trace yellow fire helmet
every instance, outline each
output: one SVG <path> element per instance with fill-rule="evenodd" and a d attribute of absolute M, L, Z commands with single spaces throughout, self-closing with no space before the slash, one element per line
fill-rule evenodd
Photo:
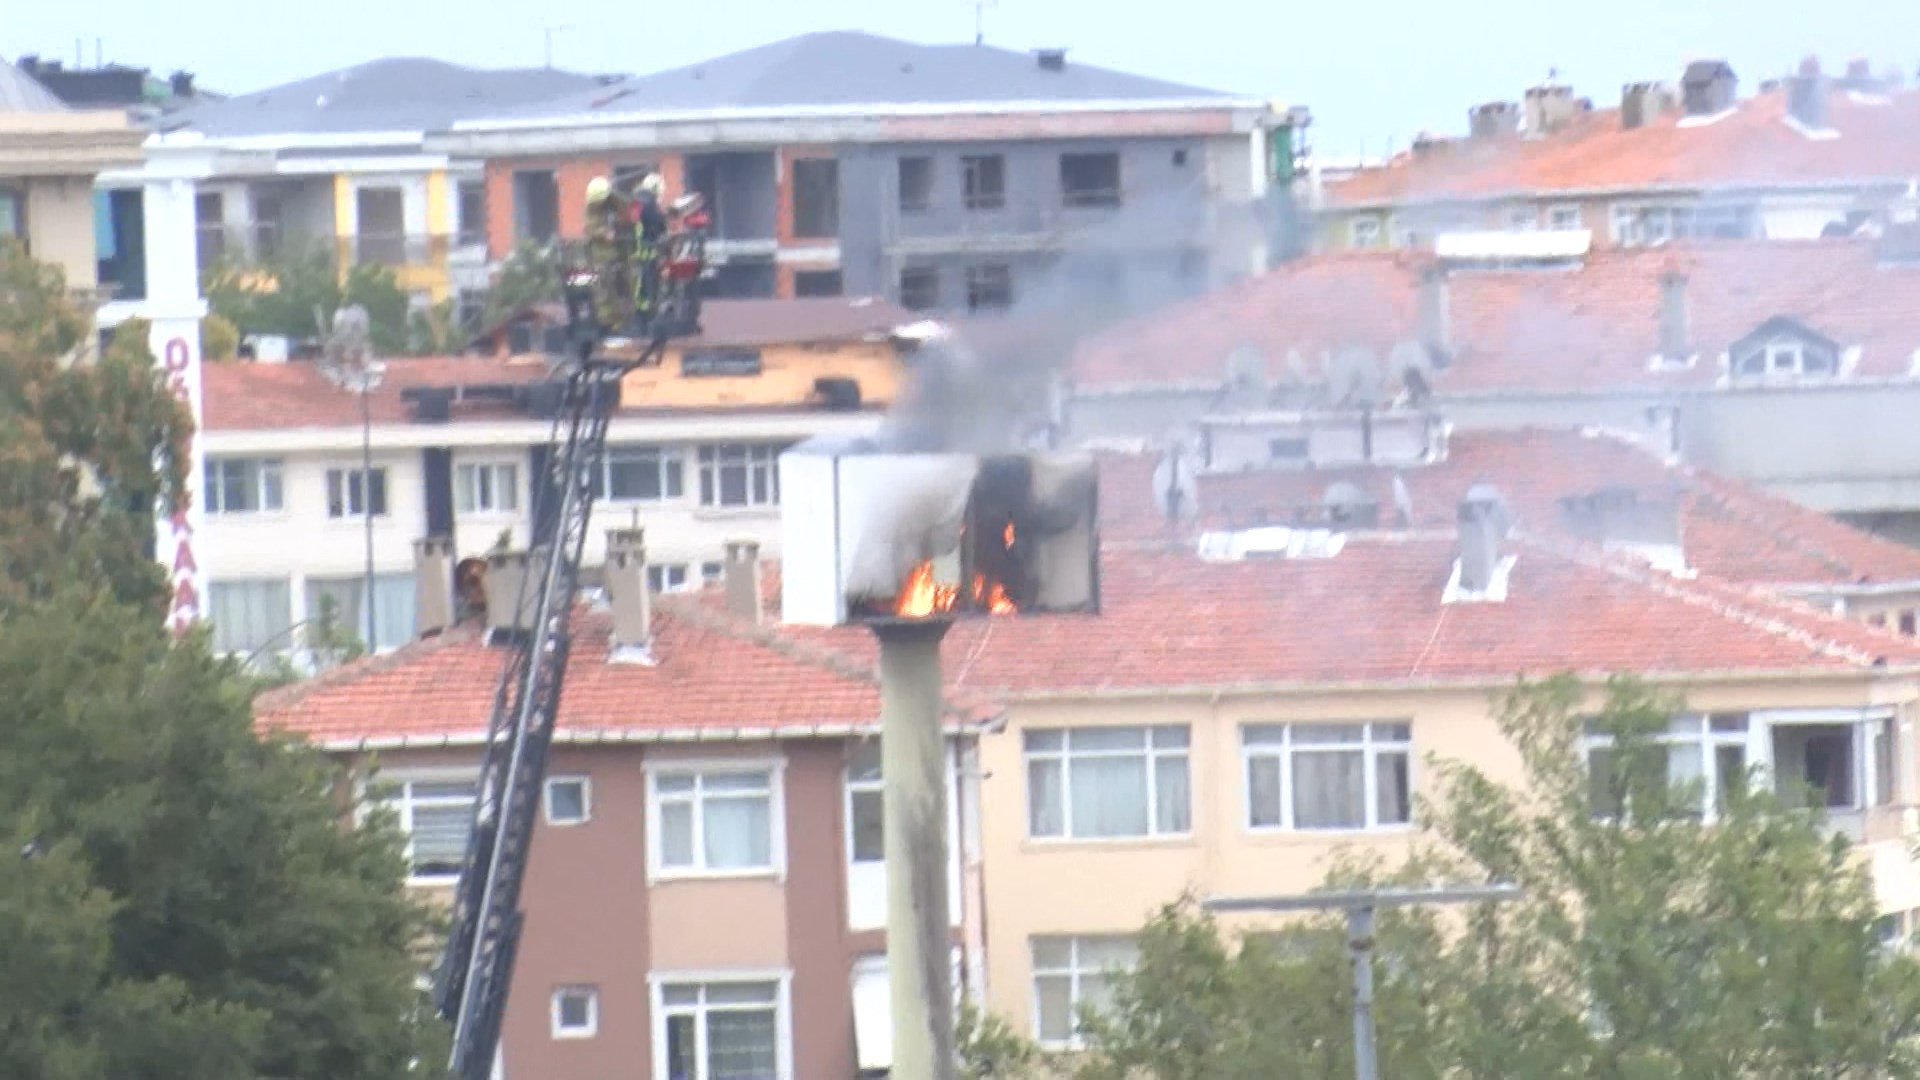
<path fill-rule="evenodd" d="M 601 176 L 596 176 L 589 181 L 586 188 L 586 201 L 589 206 L 596 206 L 607 201 L 612 191 L 611 183 L 607 177 Z"/>
<path fill-rule="evenodd" d="M 663 193 L 664 183 L 662 176 L 657 172 L 653 172 L 644 177 L 640 185 L 640 191 L 658 197 Z"/>

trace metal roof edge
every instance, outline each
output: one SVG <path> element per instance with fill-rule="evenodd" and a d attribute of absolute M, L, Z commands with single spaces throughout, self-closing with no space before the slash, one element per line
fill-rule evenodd
<path fill-rule="evenodd" d="M 1482 691 L 1510 689 L 1518 684 L 1518 675 L 1396 679 L 1316 680 L 1309 679 L 1183 684 L 1135 687 L 1094 687 L 1016 692 L 1005 696 L 1009 704 L 1056 704 L 1076 701 L 1143 700 L 1177 697 L 1219 699 L 1282 695 Z M 1637 676 L 1654 685 L 1717 685 L 1742 682 L 1779 683 L 1875 680 L 1896 676 L 1909 677 L 1920 675 L 1920 663 L 1877 668 L 1817 666 L 1779 669 L 1728 669 L 1700 672 L 1639 672 Z M 1595 669 L 1570 673 L 1583 682 L 1603 681 L 1620 673 Z"/>
<path fill-rule="evenodd" d="M 1116 99 L 1090 102 L 1042 99 L 940 103 L 882 102 L 846 105 L 804 105 L 553 114 L 536 117 L 497 117 L 459 120 L 437 133 L 473 134 L 602 126 L 627 126 L 654 123 L 717 122 L 730 120 L 799 121 L 826 119 L 878 119 L 935 117 L 971 117 L 1001 115 L 1054 115 L 1064 113 L 1175 111 L 1270 112 L 1270 102 L 1241 97 L 1214 98 Z"/>
<path fill-rule="evenodd" d="M 871 721 L 790 725 L 744 725 L 721 728 L 667 729 L 627 728 L 561 728 L 554 733 L 553 744 L 571 746 L 628 745 L 657 745 L 670 743 L 787 741 L 810 739 L 830 739 L 877 735 L 882 727 L 877 719 Z M 310 740 L 313 745 L 326 753 L 348 753 L 373 751 L 480 748 L 486 744 L 485 732 L 479 730 L 438 735 L 404 735 Z M 1004 712 L 992 720 L 963 725 L 947 724 L 949 738 L 973 737 L 1004 725 Z M 269 730 L 298 735 L 283 728 Z"/>

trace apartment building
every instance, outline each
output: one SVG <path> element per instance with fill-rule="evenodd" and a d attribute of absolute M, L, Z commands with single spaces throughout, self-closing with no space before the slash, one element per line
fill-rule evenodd
<path fill-rule="evenodd" d="M 1529 87 L 1521 99 L 1474 106 L 1465 136 L 1422 135 L 1391 161 L 1315 187 L 1311 196 L 1322 250 L 1428 247 L 1441 234 L 1454 231 L 1586 230 L 1600 246 L 1640 246 L 1687 238 L 1805 239 L 1849 234 L 1898 213 L 1920 168 L 1920 146 L 1910 136 L 1920 102 L 1899 71 L 1877 74 L 1865 60 L 1855 60 L 1836 76 L 1811 58 L 1789 75 L 1761 80 L 1756 92 L 1742 97 L 1740 76 L 1722 59 L 1690 62 L 1677 80 L 1631 83 L 1602 108 L 1559 81 Z"/>
<path fill-rule="evenodd" d="M 1632 248 L 1595 247 L 1579 234 L 1457 234 L 1441 238 L 1434 252 L 1350 252 L 1295 260 L 1256 280 L 1113 328 L 1082 345 L 1063 384 L 1056 419 L 1068 439 L 1122 435 L 1157 438 L 1212 412 L 1373 408 L 1425 401 L 1462 429 L 1592 424 L 1641 433 L 1694 463 L 1907 541 L 1920 537 L 1920 431 L 1910 422 L 1920 391 L 1915 375 L 1920 326 L 1905 299 L 1920 281 L 1908 225 L 1877 237 L 1779 241 L 1711 240 Z"/>
<path fill-rule="evenodd" d="M 813 33 L 578 93 L 529 108 L 461 119 L 428 140 L 429 151 L 485 163 L 490 245 L 496 259 L 522 241 L 581 234 L 585 184 L 596 174 L 621 178 L 658 170 L 672 190 L 701 190 L 715 215 L 716 294 L 730 298 L 876 294 L 920 311 L 993 312 L 1057 292 L 1139 306 L 1263 269 L 1271 246 L 1269 199 L 1283 206 L 1306 111 L 1069 62 L 1064 49 L 1025 54 L 983 45 L 926 46 L 863 33 Z"/>
<path fill-rule="evenodd" d="M 100 172 L 139 162 L 142 131 L 130 125 L 124 113 L 116 110 L 86 110 L 71 108 L 17 67 L 0 60 L 0 238 L 20 242 L 31 256 L 60 268 L 70 288 L 87 291 L 113 283 L 101 277 L 92 196 L 94 179 Z"/>
<path fill-rule="evenodd" d="M 526 918 L 502 1034 L 505 1076 L 794 1079 L 864 1075 L 891 1065 L 877 721 L 880 700 L 872 679 L 767 636 L 756 583 L 725 591 L 746 606 L 676 596 L 650 604 L 589 602 L 577 615 L 564 695 L 522 898 Z M 488 643 L 489 616 L 437 632 L 387 657 L 353 664 L 255 702 L 260 728 L 302 736 L 337 757 L 361 812 L 384 806 L 407 835 L 413 885 L 431 900 L 447 896 L 465 851 L 493 690 L 507 652 Z M 993 710 L 954 705 L 950 719 L 949 884 L 956 972 L 964 993 L 978 993 L 981 939 L 974 740 Z M 604 582 L 610 597 L 647 598 L 643 537 L 632 531 L 611 540 L 628 558 Z M 421 579 L 444 613 L 451 567 L 443 546 L 422 545 Z M 757 578 L 759 566 L 749 556 L 730 563 L 728 573 Z"/>
<path fill-rule="evenodd" d="M 391 268 L 402 287 L 421 303 L 445 301 L 462 289 L 484 288 L 488 280 L 485 197 L 481 163 L 457 160 L 425 148 L 425 134 L 461 117 L 517 106 L 596 84 L 593 77 L 549 69 L 479 70 L 415 57 L 372 62 L 221 100 L 199 102 L 163 117 L 149 146 L 167 158 L 107 174 L 100 183 L 100 217 L 129 258 L 114 261 L 112 273 L 123 299 L 143 296 L 145 265 L 138 252 L 146 213 L 142 186 L 155 175 L 183 172 L 180 162 L 190 161 L 196 265 L 203 272 L 226 259 L 262 259 L 292 250 L 326 252 L 342 270 L 361 263 Z"/>
<path fill-rule="evenodd" d="M 365 403 L 310 361 L 213 363 L 205 366 L 205 416 L 196 569 L 218 650 L 242 654 L 296 650 L 327 601 L 339 623 L 378 650 L 410 641 L 415 623 L 412 541 L 422 535 L 449 537 L 460 560 L 528 544 L 535 511 L 555 505 L 541 496 L 551 465 L 556 396 L 540 341 L 554 327 L 534 312 L 500 329 L 501 354 L 391 360 Z M 702 336 L 675 342 L 660 366 L 630 373 L 609 428 L 609 447 L 585 559 L 590 568 L 602 564 L 604 529 L 638 524 L 649 530 L 649 580 L 658 591 L 680 590 L 718 576 L 725 543 L 748 538 L 777 553 L 780 497 L 775 457 L 783 447 L 816 435 L 860 435 L 872 432 L 903 375 L 902 349 L 889 332 L 911 317 L 898 307 L 870 300 L 841 298 L 798 301 L 714 301 L 707 306 Z M 368 561 L 374 568 L 372 607 L 364 602 Z"/>

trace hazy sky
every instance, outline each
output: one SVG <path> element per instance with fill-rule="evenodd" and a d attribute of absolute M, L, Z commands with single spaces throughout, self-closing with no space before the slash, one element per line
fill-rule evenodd
<path fill-rule="evenodd" d="M 984 12 L 988 42 L 1012 48 L 1067 46 L 1073 60 L 1307 105 L 1316 116 L 1315 144 L 1323 154 L 1377 153 L 1423 129 L 1458 131 L 1471 103 L 1516 97 L 1553 67 L 1595 103 L 1616 101 L 1622 82 L 1675 77 L 1686 59 L 1710 55 L 1731 59 L 1746 89 L 1813 52 L 1832 70 L 1856 55 L 1915 74 L 1920 68 L 1920 4 L 1910 0 L 1615 0 L 1581 5 L 1535 0 L 1350 0 L 1305 4 L 1271 0 L 1191 0 L 1154 6 L 1102 0 L 1001 0 Z M 0 0 L 0 57 L 36 52 L 72 60 L 78 39 L 90 64 L 99 38 L 107 59 L 167 72 L 184 66 L 216 90 L 246 91 L 382 56 L 425 55 L 481 66 L 539 65 L 550 26 L 557 66 L 642 73 L 813 30 L 859 29 L 931 43 L 971 41 L 976 13 L 971 0 L 567 0 L 558 4 L 524 0 L 279 0 L 89 0 Z"/>

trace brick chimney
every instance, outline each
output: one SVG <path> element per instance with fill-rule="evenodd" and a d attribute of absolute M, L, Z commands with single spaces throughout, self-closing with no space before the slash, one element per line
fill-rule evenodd
<path fill-rule="evenodd" d="M 612 641 L 615 646 L 645 646 L 651 641 L 651 596 L 647 579 L 647 563 L 644 545 L 644 529 L 640 528 L 610 529 L 607 534 L 603 583 L 612 614 Z"/>
<path fill-rule="evenodd" d="M 1422 271 L 1417 296 L 1417 332 L 1436 369 L 1448 366 L 1453 352 L 1453 344 L 1450 331 L 1450 302 L 1446 271 L 1439 265 L 1430 265 Z"/>
<path fill-rule="evenodd" d="M 1693 354 L 1687 293 L 1688 277 L 1675 269 L 1662 274 L 1660 281 L 1659 346 L 1662 363 L 1669 365 L 1684 364 Z"/>
<path fill-rule="evenodd" d="M 1623 85 L 1621 104 L 1621 125 L 1623 130 L 1632 130 L 1643 126 L 1674 106 L 1674 94 L 1669 86 L 1660 82 L 1640 82 Z"/>
<path fill-rule="evenodd" d="M 1469 115 L 1469 133 L 1472 140 L 1479 141 L 1513 136 L 1517 134 L 1521 115 L 1520 106 L 1515 102 L 1501 101 L 1482 104 L 1471 108 Z"/>
<path fill-rule="evenodd" d="M 1474 484 L 1457 507 L 1458 528 L 1456 584 L 1460 594 L 1477 598 L 1504 590 L 1496 588 L 1503 559 L 1502 544 L 1510 528 L 1510 517 L 1504 498 L 1489 484 Z"/>
<path fill-rule="evenodd" d="M 726 543 L 723 576 L 727 608 L 731 614 L 758 626 L 765 622 L 765 606 L 762 601 L 762 570 L 759 558 L 759 543 L 751 540 L 739 540 Z"/>
<path fill-rule="evenodd" d="M 437 634 L 454 623 L 453 586 L 454 551 L 451 539 L 443 536 L 418 539 L 414 544 L 415 587 L 416 591 L 414 637 L 421 638 Z"/>

